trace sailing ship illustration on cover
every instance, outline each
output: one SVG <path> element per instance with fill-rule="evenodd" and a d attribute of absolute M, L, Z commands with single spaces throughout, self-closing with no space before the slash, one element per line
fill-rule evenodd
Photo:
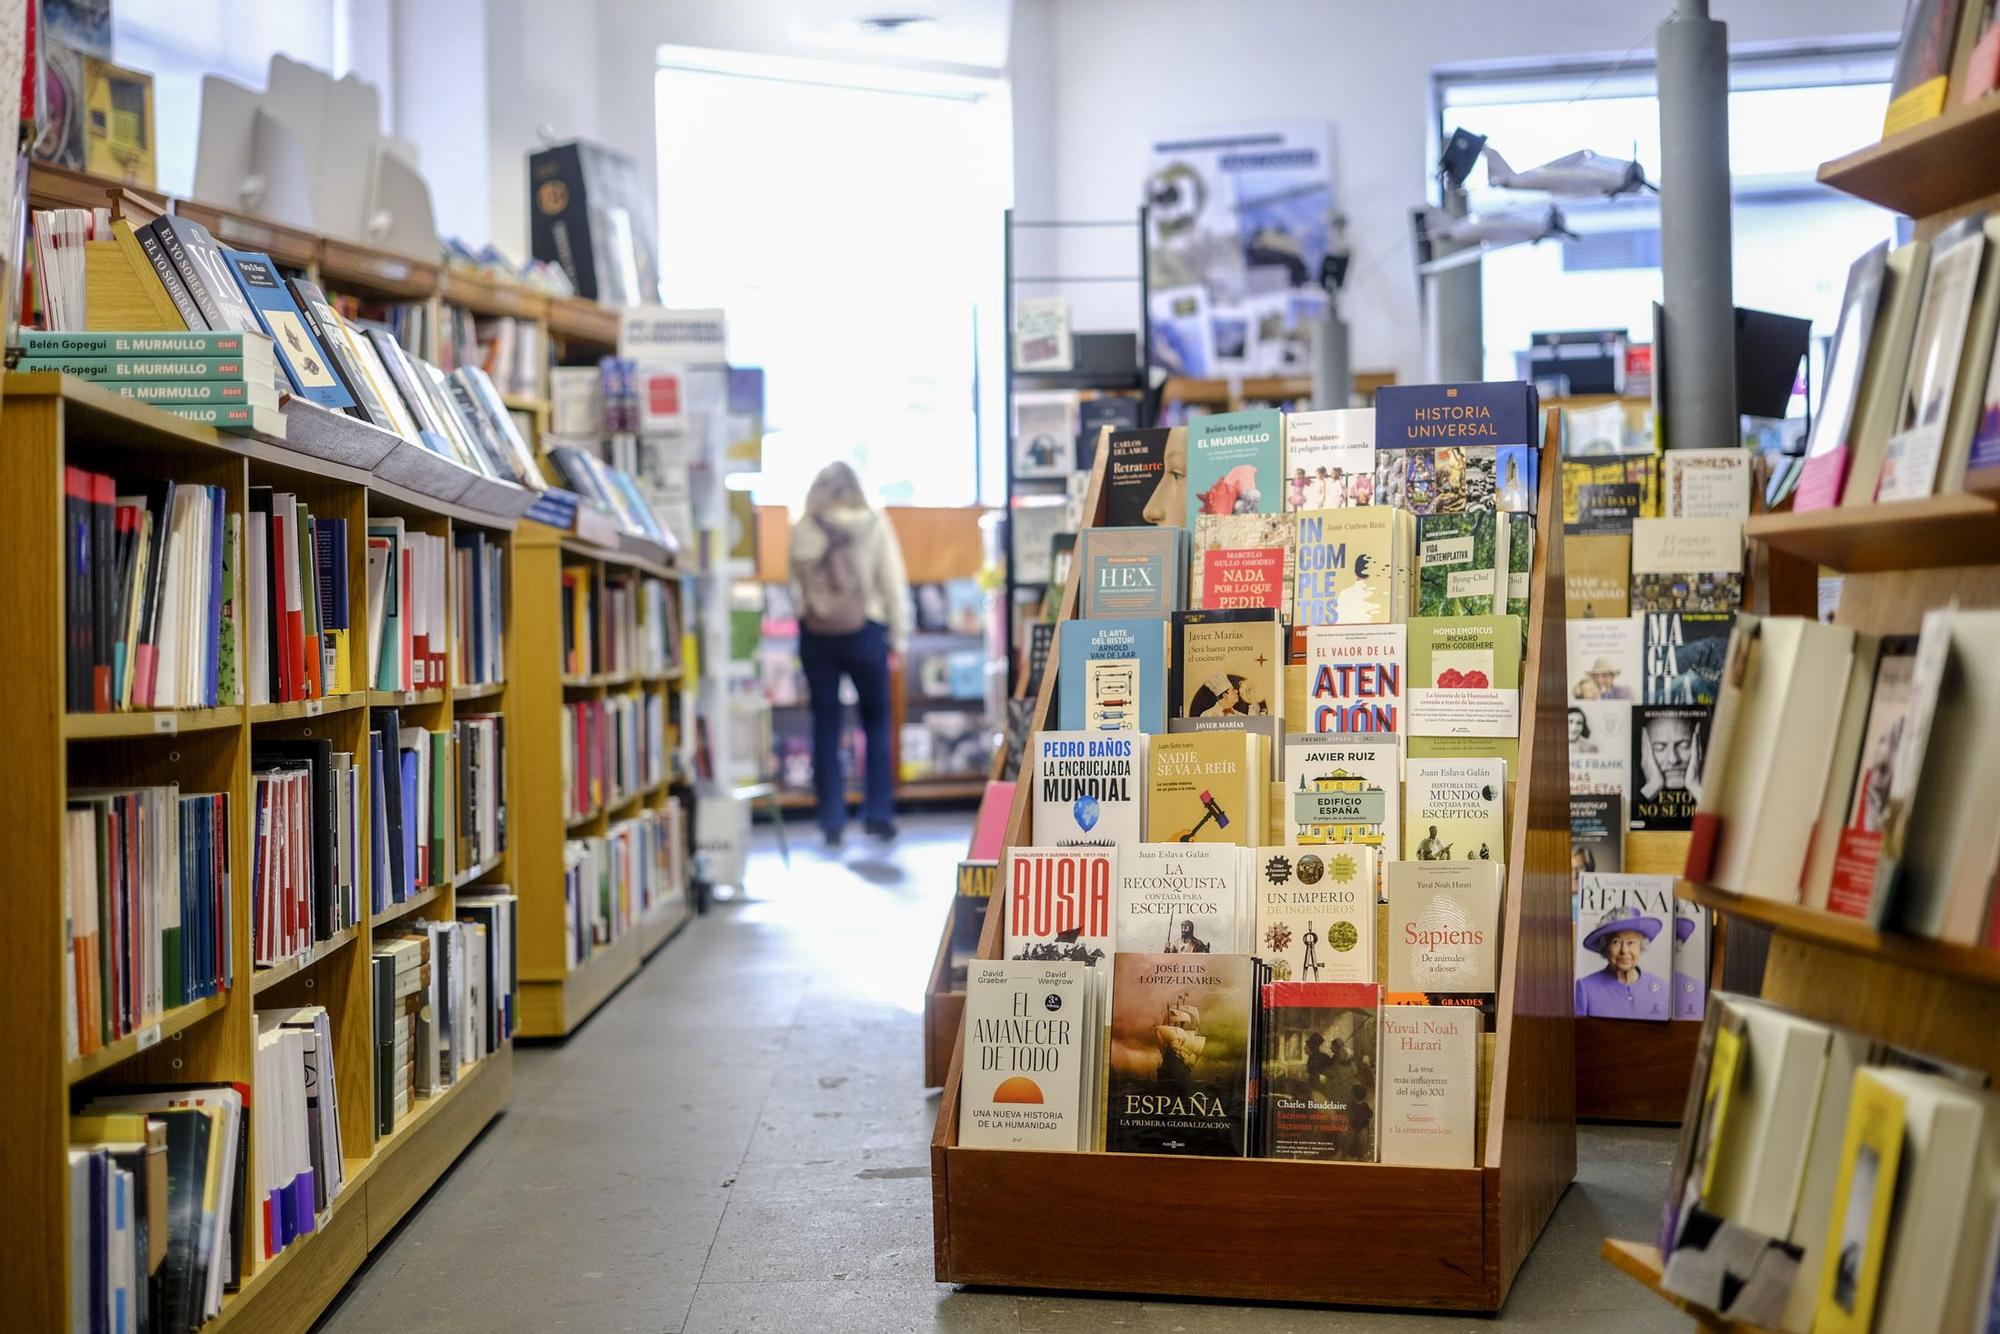
<path fill-rule="evenodd" d="M 1194 1083 L 1194 1071 L 1208 1040 L 1200 1032 L 1200 1011 L 1181 993 L 1165 1006 L 1162 1022 L 1154 1027 L 1155 1041 L 1161 1055 L 1161 1063 L 1156 1076 L 1160 1081 L 1184 1087 Z"/>

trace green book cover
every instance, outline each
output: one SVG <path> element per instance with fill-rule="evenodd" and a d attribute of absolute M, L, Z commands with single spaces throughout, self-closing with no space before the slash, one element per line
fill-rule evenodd
<path fill-rule="evenodd" d="M 156 380 L 107 382 L 105 388 L 119 396 L 163 406 L 245 405 L 253 403 L 272 408 L 277 406 L 276 389 L 240 379 L 199 379 L 195 380 Z"/>
<path fill-rule="evenodd" d="M 1419 615 L 1430 617 L 1490 616 L 1496 611 L 1496 594 L 1506 575 L 1497 558 L 1498 527 L 1494 511 L 1481 509 L 1458 513 L 1422 515 L 1419 532 Z"/>
<path fill-rule="evenodd" d="M 241 703 L 239 674 L 237 668 L 237 617 L 243 604 L 238 583 L 240 568 L 241 514 L 231 513 L 226 516 L 222 572 L 223 604 L 218 647 L 218 694 L 221 703 L 232 705 Z"/>
<path fill-rule="evenodd" d="M 206 331 L 30 331 L 22 331 L 21 342 L 29 357 L 77 359 L 84 358 L 222 356 L 241 358 L 245 353 L 246 334 L 234 330 Z M 246 336 L 268 356 L 269 349 L 261 334 L 251 334 Z"/>
<path fill-rule="evenodd" d="M 1523 643 L 1522 622 L 1514 616 L 1464 616 L 1460 617 L 1413 617 L 1408 623 L 1407 731 L 1413 757 L 1427 750 L 1414 744 L 1418 738 L 1450 738 L 1458 748 L 1454 754 L 1500 754 L 1499 743 L 1515 746 L 1519 730 L 1519 690 Z"/>
<path fill-rule="evenodd" d="M 431 750 L 431 776 L 430 861 L 433 883 L 446 883 L 453 877 L 449 860 L 451 807 L 450 795 L 454 789 L 455 778 L 451 758 L 451 735 L 447 732 L 430 732 Z"/>
<path fill-rule="evenodd" d="M 1250 410 L 1199 416 L 1189 424 L 1187 470 L 1187 527 L 1192 531 L 1200 514 L 1282 513 L 1284 447 L 1283 414 L 1276 410 Z"/>
<path fill-rule="evenodd" d="M 1500 516 L 1502 534 L 1501 553 L 1504 560 L 1505 613 L 1520 619 L 1525 635 L 1531 600 L 1531 583 L 1534 537 L 1534 518 L 1531 514 L 1503 512 Z"/>
<path fill-rule="evenodd" d="M 86 358 L 66 356 L 38 356 L 30 354 L 14 368 L 23 372 L 54 372 L 94 381 L 147 380 L 161 381 L 212 380 L 246 380 L 246 364 L 242 356 L 230 355 L 175 357 Z"/>

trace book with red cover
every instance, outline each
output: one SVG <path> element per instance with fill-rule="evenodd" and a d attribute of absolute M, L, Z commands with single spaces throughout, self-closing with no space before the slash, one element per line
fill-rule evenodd
<path fill-rule="evenodd" d="M 977 861 L 999 861 L 1004 846 L 1006 825 L 1013 805 L 1016 785 L 1014 781 L 988 781 L 979 805 L 967 859 Z"/>

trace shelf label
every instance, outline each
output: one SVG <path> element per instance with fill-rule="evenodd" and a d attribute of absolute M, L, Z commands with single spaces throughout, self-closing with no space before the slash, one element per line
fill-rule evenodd
<path fill-rule="evenodd" d="M 315 716 L 321 716 L 324 702 L 323 698 L 313 698 L 306 701 L 305 715 L 310 717 Z"/>
<path fill-rule="evenodd" d="M 160 1025 L 156 1024 L 138 1032 L 135 1050 L 142 1052 L 158 1044 L 161 1039 Z"/>
<path fill-rule="evenodd" d="M 153 733 L 171 735 L 178 733 L 178 715 L 171 713 L 156 714 L 153 720 Z"/>
<path fill-rule="evenodd" d="M 422 692 L 415 689 L 404 691 L 403 703 L 406 705 L 416 705 L 419 701 L 419 697 Z"/>

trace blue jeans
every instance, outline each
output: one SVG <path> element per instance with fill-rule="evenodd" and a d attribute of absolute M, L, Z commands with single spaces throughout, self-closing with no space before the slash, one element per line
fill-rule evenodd
<path fill-rule="evenodd" d="M 799 651 L 808 686 L 813 728 L 813 764 L 818 823 L 824 834 L 835 835 L 844 828 L 847 817 L 845 777 L 839 742 L 845 721 L 838 688 L 843 673 L 854 683 L 865 744 L 864 821 L 887 824 L 894 816 L 893 776 L 890 737 L 890 678 L 887 627 L 871 621 L 852 634 L 828 636 L 801 629 Z"/>

